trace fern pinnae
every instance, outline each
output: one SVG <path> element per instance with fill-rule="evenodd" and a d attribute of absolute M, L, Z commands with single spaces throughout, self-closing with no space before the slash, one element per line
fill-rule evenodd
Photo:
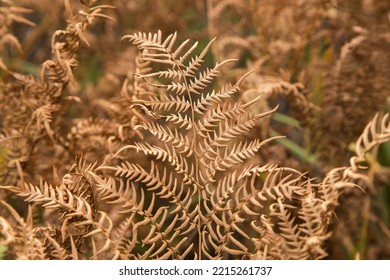
<path fill-rule="evenodd" d="M 178 58 L 179 55 L 187 44 L 191 41 L 190 40 L 189 38 L 181 43 L 171 55 L 174 60 L 178 60 L 179 63 L 177 64 L 182 65 L 184 64 L 182 63 L 186 58 L 187 56 L 191 54 L 193 50 L 197 47 L 198 43 L 199 42 L 195 42 L 187 51 L 182 57 Z M 172 45 L 168 49 L 171 53 L 172 51 L 172 47 L 175 42 L 172 42 Z M 177 33 L 176 31 L 175 34 L 175 38 L 176 40 Z"/>
<path fill-rule="evenodd" d="M 209 42 L 199 55 L 195 55 L 195 56 L 191 58 L 185 70 L 185 76 L 193 77 L 195 76 L 195 72 L 197 71 L 204 61 L 203 59 L 209 50 L 212 44 L 216 39 L 216 38 L 211 39 Z M 187 57 L 189 55 L 188 53 Z M 186 55 L 185 58 L 187 58 Z"/>
<path fill-rule="evenodd" d="M 150 145 L 146 143 L 145 144 L 141 143 L 135 143 L 135 145 L 130 145 L 126 146 L 121 149 L 122 151 L 126 149 L 132 148 L 137 150 L 137 152 L 141 151 L 146 155 L 150 155 L 154 156 L 158 160 L 165 161 L 169 162 L 172 167 L 173 167 L 176 174 L 185 176 L 184 180 L 185 184 L 193 183 L 198 184 L 195 179 L 193 175 L 194 175 L 195 171 L 193 164 L 189 164 L 186 157 L 175 151 L 174 146 L 171 150 L 167 145 L 164 149 L 160 147 Z M 154 164 L 152 161 L 152 166 L 154 169 Z M 117 169 L 107 168 L 113 170 Z M 100 167 L 103 169 L 106 167 Z"/>
<path fill-rule="evenodd" d="M 241 208 L 237 207 L 233 209 L 233 205 L 231 203 L 237 190 L 234 186 L 236 181 L 236 177 L 235 172 L 231 173 L 229 178 L 226 178 L 220 181 L 216 189 L 216 192 L 213 191 L 210 196 L 211 208 L 209 208 L 205 199 L 204 206 L 207 210 L 207 215 L 204 219 L 204 222 L 207 226 L 210 235 L 209 240 L 218 253 L 217 258 L 222 258 L 223 252 L 235 255 L 246 255 L 247 249 L 244 245 L 233 236 L 233 234 L 239 234 L 243 238 L 249 238 L 248 236 L 237 224 L 242 222 L 243 220 L 238 214 Z M 228 243 L 232 243 L 236 249 L 228 246 Z M 216 202 L 213 200 L 215 195 L 218 201 Z M 214 223 L 216 224 L 216 229 L 211 225 Z M 244 186 L 242 185 L 237 189 L 239 190 Z M 223 228 L 224 233 L 221 232 Z"/>
<path fill-rule="evenodd" d="M 180 211 L 183 213 L 183 217 L 189 217 L 189 221 L 193 221 L 193 215 L 189 213 L 189 205 L 192 193 L 190 190 L 184 192 L 184 187 L 185 181 L 178 183 L 176 178 L 171 173 L 167 173 L 166 168 L 162 177 L 159 174 L 158 170 L 153 162 L 151 162 L 151 167 L 150 171 L 146 171 L 142 167 L 127 163 L 117 167 L 118 168 L 110 168 L 100 167 L 100 170 L 109 170 L 116 171 L 116 175 L 126 177 L 128 181 L 143 182 L 147 186 L 148 191 L 153 192 L 153 197 L 156 195 L 163 199 L 170 199 L 170 201 L 176 203 L 177 206 L 171 210 L 171 214 Z M 111 195 L 107 197 L 105 196 L 102 198 L 108 198 L 112 197 L 112 194 L 126 204 L 121 206 L 125 209 L 120 212 L 126 212 L 133 209 L 135 204 L 136 195 L 136 191 L 133 186 L 132 190 L 133 198 L 133 203 L 128 202 L 118 195 L 122 192 L 116 193 L 114 192 L 117 190 L 111 191 Z M 142 212 L 142 205 L 136 207 Z M 109 187 L 109 189 L 116 188 L 115 187 Z M 141 197 L 141 202 L 145 201 Z M 103 180 L 99 179 L 97 180 L 101 181 Z M 130 209 L 126 208 L 130 207 Z"/>
<path fill-rule="evenodd" d="M 16 234 L 13 228 L 9 222 L 6 219 L 2 217 L 0 217 L 0 233 L 2 237 L 0 241 L 0 246 L 7 246 L 11 244 L 15 239 L 16 238 Z M 3 203 L 2 199 L 0 202 L 1 203 Z"/>
<path fill-rule="evenodd" d="M 204 71 L 199 73 L 199 76 L 194 79 L 193 81 L 191 80 L 189 84 L 189 88 L 188 89 L 190 93 L 195 93 L 193 94 L 202 95 L 201 91 L 211 84 L 213 80 L 217 77 L 220 68 L 221 68 L 226 64 L 230 62 L 234 62 L 238 60 L 233 59 L 229 59 L 215 65 L 214 68 L 210 69 L 208 68 Z"/>
<path fill-rule="evenodd" d="M 240 102 L 228 102 L 224 104 L 220 104 L 223 105 L 212 109 L 210 112 L 209 110 L 201 120 L 205 123 L 204 126 L 205 127 L 209 126 L 205 124 L 210 124 L 210 125 L 214 126 L 216 125 L 212 125 L 215 122 L 220 122 L 227 119 L 232 119 L 237 115 L 245 114 L 247 108 L 249 107 L 258 101 L 261 97 L 260 95 L 252 100 L 244 104 Z"/>
<path fill-rule="evenodd" d="M 56 259 L 66 260 L 71 258 L 66 249 L 65 247 L 47 233 L 45 231 L 45 239 L 53 246 L 54 250 L 50 252 L 50 255 Z"/>
<path fill-rule="evenodd" d="M 117 182 L 114 178 L 110 177 L 103 179 L 91 172 L 91 176 L 93 177 L 96 182 L 96 189 L 100 196 L 102 200 L 109 204 L 116 204 L 125 210 L 121 210 L 125 212 L 128 207 L 131 208 L 138 203 L 137 194 L 134 186 L 132 182 L 126 182 L 126 184 L 121 180 L 119 183 L 119 188 L 118 190 Z"/>
<path fill-rule="evenodd" d="M 45 129 L 47 134 L 50 138 L 53 143 L 55 143 L 54 137 L 54 133 L 50 125 L 52 121 L 52 114 L 54 106 L 51 104 L 47 104 L 42 106 L 35 110 L 33 114 L 32 113 L 33 118 L 36 118 L 37 123 L 37 127 L 39 127 L 43 126 Z"/>
<path fill-rule="evenodd" d="M 131 252 L 135 247 L 138 242 L 138 235 L 137 230 L 134 226 L 134 220 L 137 213 L 131 213 L 131 215 L 122 221 L 118 226 L 115 231 L 113 235 L 114 237 L 112 241 L 112 248 L 113 260 L 122 259 L 134 259 L 135 256 Z M 134 230 L 128 230 L 132 228 Z"/>
<path fill-rule="evenodd" d="M 155 214 L 148 219 L 151 224 L 151 228 L 148 234 L 142 241 L 145 244 L 153 244 L 152 247 L 158 241 L 162 242 L 162 246 L 152 253 L 151 257 L 158 257 L 164 259 L 168 258 L 171 254 L 178 258 L 178 253 L 183 245 L 187 238 L 183 238 L 181 242 L 176 243 L 175 239 L 179 233 L 176 229 L 172 234 L 171 232 L 176 225 L 177 221 L 177 215 L 175 216 L 173 221 L 171 225 L 167 228 L 162 229 L 163 224 L 164 224 L 167 217 L 168 211 L 166 208 L 162 208 L 160 207 Z M 166 247 L 169 251 L 163 256 L 158 256 Z M 157 220 L 161 220 L 158 224 Z"/>
<path fill-rule="evenodd" d="M 390 140 L 390 115 L 387 113 L 378 121 L 379 116 L 375 115 L 373 119 L 367 124 L 364 130 L 357 140 L 355 150 L 356 155 L 350 158 L 350 166 L 346 167 L 332 169 L 323 180 L 323 185 L 320 189 L 322 193 L 330 196 L 337 195 L 337 197 L 333 197 L 337 200 L 340 191 L 344 188 L 359 186 L 353 183 L 360 180 L 370 186 L 370 182 L 366 174 L 360 172 L 367 167 L 363 164 L 367 164 L 366 154 L 372 150 L 375 147 Z M 325 186 L 330 186 L 332 191 L 326 190 Z"/>
<path fill-rule="evenodd" d="M 266 116 L 270 115 L 276 108 L 274 110 L 261 114 L 257 115 L 245 114 L 240 115 L 231 121 L 227 120 L 224 122 L 218 124 L 217 133 L 214 129 L 204 141 L 204 145 L 199 147 L 202 154 L 201 159 L 205 159 L 212 155 L 218 155 L 220 147 L 222 148 L 226 148 L 228 143 L 248 131 L 256 125 L 258 120 Z M 264 144 L 271 140 L 266 140 L 255 145 L 260 147 Z M 272 140 L 277 138 L 272 138 Z"/>
<path fill-rule="evenodd" d="M 178 132 L 177 128 L 174 129 L 174 133 L 169 127 L 165 128 L 163 126 L 156 123 L 145 123 L 141 126 L 147 130 L 153 135 L 157 137 L 157 139 L 166 144 L 171 143 L 177 152 L 188 155 L 193 153 L 194 149 L 192 148 L 187 136 L 183 136 L 182 134 Z M 179 121 L 174 118 L 167 117 L 166 120 L 169 122 L 181 123 L 180 119 Z M 189 125 L 191 126 L 191 124 L 187 124 Z"/>
<path fill-rule="evenodd" d="M 288 209 L 295 209 L 296 207 L 285 203 L 281 198 L 278 198 L 274 213 L 273 211 L 270 215 L 278 218 L 278 223 L 281 234 L 286 240 L 286 245 L 293 248 L 293 250 L 298 250 L 302 247 L 301 243 L 303 242 L 299 239 L 298 226 L 295 222 L 296 217 L 292 217 L 291 211 L 290 213 Z"/>
<path fill-rule="evenodd" d="M 171 122 L 175 125 L 176 125 L 180 128 L 184 128 L 183 127 L 187 130 L 189 130 L 191 129 L 193 125 L 192 121 L 187 117 L 189 116 L 184 116 L 184 117 L 180 114 L 172 114 L 166 117 L 166 121 Z"/>
<path fill-rule="evenodd" d="M 240 78 L 233 86 L 228 84 L 224 86 L 217 92 L 213 91 L 210 93 L 205 93 L 194 103 L 193 110 L 200 115 L 201 115 L 215 107 L 211 106 L 212 105 L 216 106 L 223 103 L 230 98 L 239 91 L 239 87 L 246 77 L 247 77 L 255 71 L 249 71 Z"/>
<path fill-rule="evenodd" d="M 14 236 L 10 243 L 12 243 L 15 248 L 16 258 L 19 259 L 28 259 L 32 260 L 37 259 L 42 260 L 46 258 L 45 247 L 42 241 L 36 235 L 33 229 L 32 209 L 30 204 L 28 210 L 27 219 L 25 220 L 21 217 L 13 207 L 1 199 L 0 202 L 10 213 L 17 224 L 17 232 L 15 232 Z"/>
<path fill-rule="evenodd" d="M 253 100 L 246 103 L 247 104 L 242 104 L 239 102 L 234 103 L 232 102 L 225 102 L 222 106 L 218 106 L 214 108 L 209 111 L 201 113 L 203 114 L 202 118 L 195 123 L 197 135 L 198 135 L 204 138 L 208 138 L 208 133 L 213 132 L 215 128 L 220 123 L 227 120 L 231 120 L 235 119 L 237 115 L 243 115 L 247 112 L 244 110 L 246 109 L 260 99 L 260 96 Z"/>
<path fill-rule="evenodd" d="M 353 170 L 357 170 L 360 168 L 359 163 L 361 161 L 365 161 L 365 154 L 371 150 L 372 148 L 381 143 L 388 141 L 390 137 L 390 114 L 387 113 L 383 116 L 381 121 L 378 120 L 378 114 L 376 114 L 372 120 L 368 123 L 363 132 L 356 142 L 356 157 L 351 158 L 350 163 Z"/>
<path fill-rule="evenodd" d="M 232 94 L 236 93 L 238 89 L 234 89 L 230 91 L 226 91 L 222 90 L 218 92 L 212 91 L 212 92 L 205 95 L 202 95 L 196 102 L 193 107 L 194 107 L 194 112 L 195 112 L 200 115 L 204 114 L 206 112 L 210 109 L 212 104 L 216 104 L 224 102 L 221 100 L 225 99 L 229 99 L 230 98 Z"/>
<path fill-rule="evenodd" d="M 172 109 L 173 109 L 178 113 L 186 112 L 190 107 L 190 105 L 185 99 L 183 95 L 181 98 L 178 96 L 173 96 L 164 94 L 160 94 L 160 97 L 152 96 L 148 99 L 150 100 L 140 100 L 137 102 L 141 102 L 145 105 L 151 107 L 152 110 L 157 111 L 168 111 Z"/>
<path fill-rule="evenodd" d="M 217 146 L 216 153 L 217 151 L 217 156 L 214 161 L 211 161 L 209 165 L 209 172 L 211 177 L 215 176 L 216 172 L 223 172 L 233 167 L 242 163 L 246 160 L 254 156 L 257 151 L 263 146 L 267 143 L 276 139 L 284 138 L 283 136 L 279 137 L 277 136 L 275 137 L 269 138 L 265 140 L 261 141 L 257 139 L 250 142 L 239 142 L 238 145 L 234 144 L 230 151 L 227 149 L 222 153 Z"/>

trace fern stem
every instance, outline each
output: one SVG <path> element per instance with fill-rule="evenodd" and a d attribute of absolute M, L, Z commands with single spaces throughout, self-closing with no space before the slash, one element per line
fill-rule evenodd
<path fill-rule="evenodd" d="M 196 150 L 196 127 L 193 125 L 192 127 L 193 139 L 191 148 L 196 152 L 194 154 L 195 158 L 195 172 L 194 174 L 195 178 L 192 178 L 194 183 L 197 190 L 197 198 L 199 217 L 202 217 L 201 212 L 200 214 L 201 208 L 201 193 L 202 189 L 199 183 L 199 156 Z M 192 123 L 195 123 L 195 113 L 193 101 L 188 82 L 184 72 L 183 71 L 180 64 L 176 63 L 176 59 L 173 59 L 178 70 L 182 74 L 185 86 L 189 101 L 191 110 L 191 119 Z M 198 259 L 200 260 L 202 259 L 201 252 L 202 236 L 201 232 L 202 220 L 203 219 L 199 218 L 197 223 L 198 239 L 198 255 L 199 253 Z M 173 57 L 172 52 L 168 51 L 172 58 Z"/>

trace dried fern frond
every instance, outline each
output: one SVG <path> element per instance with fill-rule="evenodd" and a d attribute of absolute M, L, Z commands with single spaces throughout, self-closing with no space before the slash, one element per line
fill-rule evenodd
<path fill-rule="evenodd" d="M 23 49 L 18 39 L 14 36 L 10 30 L 13 23 L 20 23 L 32 26 L 36 25 L 31 21 L 25 18 L 24 15 L 32 12 L 31 10 L 14 5 L 12 1 L 5 0 L 1 0 L 0 3 L 0 54 L 4 51 L 6 45 L 9 45 L 9 47 L 14 48 L 19 52 L 19 54 L 23 53 Z M 0 68 L 6 69 L 5 64 L 2 62 L 3 66 Z M 1 57 L 0 62 L 1 63 Z"/>
<path fill-rule="evenodd" d="M 345 199 L 356 193 L 366 196 L 380 195 L 378 179 L 386 182 L 387 168 L 378 164 L 377 154 L 389 140 L 389 115 L 376 115 L 362 133 L 354 118 L 369 120 L 372 112 L 384 104 L 387 64 L 385 46 L 388 42 L 388 26 L 377 20 L 348 14 L 349 3 L 328 4 L 321 0 L 292 3 L 286 1 L 238 0 L 208 1 L 195 4 L 190 1 L 165 1 L 149 14 L 165 17 L 150 19 L 136 12 L 146 10 L 151 1 L 111 1 L 117 9 L 94 0 L 52 2 L 54 13 L 42 19 L 36 28 L 25 27 L 28 10 L 14 7 L 25 6 L 35 11 L 27 17 L 33 21 L 40 17 L 49 1 L 32 2 L 24 0 L 0 1 L 0 71 L 0 246 L 8 247 L 4 258 L 17 259 L 268 259 L 320 259 L 331 257 L 335 233 L 346 222 L 365 226 L 375 220 L 381 231 L 388 233 L 382 216 L 370 215 L 369 198 L 354 201 L 353 215 L 366 211 L 367 217 L 358 222 L 355 218 L 345 220 Z M 330 139 L 340 141 L 339 150 L 354 142 L 355 154 L 344 166 L 336 167 L 338 162 L 321 162 L 320 147 Z M 155 29 L 157 22 L 172 22 L 156 33 L 133 32 L 125 15 L 129 10 L 134 11 L 131 24 L 143 22 L 146 30 Z M 189 34 L 170 33 L 175 28 L 189 30 L 196 29 L 199 35 L 216 39 L 197 38 L 195 42 L 181 38 Z M 331 94 L 322 97 L 323 77 L 345 44 L 328 80 L 332 86 L 323 89 Z M 364 2 L 355 5 L 363 5 L 383 20 L 378 8 L 387 5 Z M 10 47 L 26 49 L 26 58 L 16 60 Z M 122 45 L 129 44 L 136 47 L 124 49 L 115 37 L 125 29 L 132 34 L 122 37 Z M 329 127 L 332 132 L 344 129 L 348 137 L 341 139 L 328 134 Z M 367 113 L 357 112 L 362 100 L 371 106 Z M 338 114 L 332 114 L 331 105 L 348 117 L 336 122 Z M 57 29 L 59 24 L 65 25 L 50 36 L 42 39 L 40 33 Z M 207 12 L 208 22 L 199 22 L 198 15 Z M 317 160 L 302 162 L 301 153 Z M 197 26 L 188 26 L 195 12 Z M 361 77 L 363 72 L 368 78 L 356 80 L 347 77 Z M 361 243 L 368 238 L 363 227 Z M 209 24 L 209 34 L 205 34 L 204 24 Z M 239 59 L 223 59 L 233 54 Z M 33 65 L 37 61 L 46 61 L 40 66 Z M 31 75 L 23 72 L 32 68 Z M 45 44 L 49 51 L 39 47 Z"/>
<path fill-rule="evenodd" d="M 8 233 L 3 230 L 7 230 L 7 225 L 3 224 L 2 230 L 0 233 L 3 235 L 8 236 L 8 240 L 6 240 L 8 244 L 12 249 L 12 253 L 16 255 L 16 259 L 46 259 L 45 247 L 42 240 L 39 239 L 35 233 L 32 222 L 32 210 L 29 206 L 28 212 L 28 216 L 26 221 L 20 216 L 14 208 L 4 201 L 0 201 L 0 214 L 5 215 L 4 214 L 4 210 L 9 212 L 13 219 L 16 224 L 12 226 L 12 232 L 8 227 Z M 1 218 L 0 219 L 4 221 L 4 217 L 0 217 Z"/>
<path fill-rule="evenodd" d="M 261 120 L 276 110 L 257 114 L 247 113 L 246 109 L 258 99 L 242 104 L 228 101 L 237 92 L 244 77 L 232 86 L 225 86 L 219 91 L 208 90 L 220 66 L 230 61 L 222 62 L 215 67 L 198 74 L 204 55 L 210 45 L 198 56 L 190 58 L 197 44 L 192 44 L 185 50 L 188 40 L 175 48 L 176 35 L 172 34 L 163 41 L 161 33 L 153 34 L 140 33 L 123 37 L 139 46 L 141 58 L 153 64 L 166 64 L 167 70 L 152 71 L 139 77 L 158 89 L 161 95 L 145 100 L 135 101 L 134 106 L 140 107 L 151 119 L 138 125 L 156 138 L 152 141 L 136 143 L 122 147 L 116 154 L 118 156 L 131 149 L 152 157 L 150 168 L 126 161 L 122 155 L 118 165 L 104 164 L 95 171 L 114 173 L 113 177 L 101 178 L 92 172 L 102 198 L 121 206 L 120 211 L 140 215 L 143 232 L 137 233 L 139 225 L 130 219 L 124 221 L 124 228 L 134 233 L 124 248 L 135 251 L 134 235 L 141 237 L 144 254 L 136 254 L 131 251 L 125 253 L 115 244 L 113 253 L 116 258 L 185 258 L 189 253 L 192 258 L 255 258 L 260 255 L 265 258 L 323 258 L 326 254 L 322 246 L 329 235 L 324 215 L 318 214 L 322 201 L 313 193 L 314 185 L 297 171 L 290 170 L 291 175 L 285 175 L 282 168 L 251 166 L 247 163 L 261 147 L 273 139 L 246 141 L 242 138 Z M 264 183 L 260 185 L 256 178 L 259 174 L 248 170 L 261 170 L 269 172 Z M 279 219 L 280 229 L 284 235 L 279 235 L 279 229 L 273 228 L 272 219 Z M 253 236 L 246 233 L 246 228 L 261 234 L 256 242 Z M 311 229 L 311 223 L 319 223 L 319 228 Z M 158 83 L 154 77 L 163 77 L 163 83 Z M 175 238 L 179 236 L 187 236 L 180 241 Z M 162 229 L 167 222 L 167 229 L 163 234 Z M 296 219 L 306 222 L 295 224 Z"/>
<path fill-rule="evenodd" d="M 53 147 L 63 145 L 59 129 L 60 124 L 57 117 L 67 106 L 65 88 L 68 84 L 74 82 L 73 71 L 77 64 L 77 52 L 82 41 L 85 41 L 84 32 L 89 25 L 97 18 L 106 18 L 101 12 L 105 9 L 113 7 L 105 5 L 97 6 L 92 4 L 86 7 L 86 11 L 80 10 L 78 17 L 68 10 L 69 21 L 66 30 L 59 30 L 53 34 L 51 45 L 53 53 L 52 58 L 44 62 L 40 69 L 40 78 L 8 70 L 10 76 L 5 83 L 1 83 L 0 99 L 2 104 L 2 126 L 13 133 L 19 133 L 21 141 L 13 143 L 12 138 L 8 139 L 2 137 L 8 151 L 7 156 L 8 163 L 6 171 L 1 171 L 5 185 L 22 185 L 26 175 L 24 171 L 28 166 L 41 142 L 47 137 L 51 140 Z M 65 1 L 67 9 L 70 10 L 69 1 Z M 10 134 L 7 131 L 4 135 Z M 20 10 L 14 8 L 16 12 Z"/>
<path fill-rule="evenodd" d="M 367 187 L 367 183 L 370 187 L 372 183 L 367 175 L 364 171 L 367 169 L 367 161 L 366 154 L 372 150 L 375 147 L 390 140 L 390 129 L 389 114 L 385 114 L 380 120 L 377 114 L 367 125 L 363 132 L 358 139 L 356 143 L 355 150 L 356 155 L 350 158 L 350 166 L 346 167 L 335 168 L 328 172 L 327 176 L 324 178 L 322 186 L 320 189 L 325 201 L 336 202 L 340 194 L 339 190 L 348 187 L 353 187 L 362 184 L 361 189 Z M 334 208 L 337 205 L 333 205 Z"/>
<path fill-rule="evenodd" d="M 46 209 L 55 210 L 56 214 L 55 222 L 52 223 L 53 228 L 45 228 L 39 227 L 33 229 L 39 240 L 46 255 L 42 258 L 56 258 L 73 259 L 78 258 L 80 247 L 84 244 L 86 239 L 91 239 L 94 243 L 96 238 L 105 242 L 97 253 L 100 254 L 106 251 L 111 243 L 110 237 L 113 226 L 111 219 L 103 211 L 96 211 L 93 190 L 94 188 L 90 185 L 89 181 L 91 177 L 90 173 L 94 170 L 94 165 L 87 165 L 81 160 L 78 164 L 73 166 L 69 172 L 63 178 L 61 186 L 52 186 L 45 182 L 41 182 L 41 186 L 35 186 L 31 184 L 27 184 L 21 189 L 17 189 L 10 187 L 2 186 L 3 189 L 7 189 L 14 192 L 20 196 L 25 197 L 24 200 L 35 205 L 41 205 Z M 23 249 L 17 248 L 15 250 L 23 252 Z"/>
<path fill-rule="evenodd" d="M 363 28 L 356 28 L 356 35 L 341 48 L 340 58 L 338 60 L 327 80 L 324 97 L 324 107 L 320 121 L 320 131 L 332 131 L 321 136 L 321 144 L 320 149 L 330 149 L 330 153 L 323 153 L 324 159 L 329 160 L 328 156 L 339 161 L 345 160 L 345 151 L 347 146 L 357 138 L 364 127 L 356 124 L 361 123 L 366 123 L 379 111 L 383 111 L 389 89 L 387 78 L 390 72 L 390 66 L 388 63 L 389 52 L 382 47 L 389 44 L 388 38 L 389 30 L 376 30 L 371 32 Z M 338 139 L 342 139 L 341 143 Z"/>

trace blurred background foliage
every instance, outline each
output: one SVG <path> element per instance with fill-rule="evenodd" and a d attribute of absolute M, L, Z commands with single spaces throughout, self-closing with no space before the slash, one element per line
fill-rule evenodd
<path fill-rule="evenodd" d="M 87 106 L 71 105 L 65 113 L 70 121 L 62 126 L 63 135 L 70 133 L 74 120 L 88 116 L 97 117 L 107 117 L 110 112 L 103 100 L 114 99 L 121 90 L 126 79 L 132 80 L 135 70 L 135 50 L 121 45 L 120 38 L 124 35 L 140 31 L 153 33 L 160 29 L 164 35 L 177 31 L 180 42 L 189 39 L 199 41 L 199 49 L 203 49 L 210 40 L 215 37 L 212 52 L 206 59 L 209 65 L 227 58 L 239 58 L 232 70 L 223 72 L 222 80 L 234 82 L 246 72 L 254 70 L 243 85 L 241 97 L 244 101 L 259 95 L 263 96 L 256 106 L 260 112 L 279 103 L 279 108 L 270 121 L 253 133 L 264 136 L 287 135 L 285 139 L 279 140 L 262 151 L 260 156 L 264 161 L 292 167 L 321 179 L 332 168 L 345 165 L 352 155 L 354 143 L 368 122 L 375 115 L 390 111 L 390 1 L 356 0 L 300 0 L 296 1 L 244 0 L 166 0 L 162 1 L 146 0 L 113 0 L 99 2 L 117 7 L 106 13 L 116 21 L 100 21 L 86 31 L 86 37 L 91 46 L 81 48 L 78 58 L 78 67 L 74 74 L 76 83 L 67 87 L 68 94 L 80 97 Z M 370 155 L 368 171 L 373 186 L 348 191 L 342 199 L 333 226 L 333 234 L 327 245 L 330 259 L 390 259 L 390 142 L 382 145 Z M 24 20 L 15 18 L 9 28 L 20 43 L 14 45 L 2 42 L 6 35 L 4 27 L 0 27 L 0 52 L 3 64 L 12 70 L 38 76 L 41 63 L 51 56 L 51 34 L 67 25 L 64 4 L 62 0 L 13 0 L 14 5 L 28 9 L 23 13 Z M 41 155 L 48 162 L 36 173 L 42 175 L 52 173 L 51 166 L 57 162 L 49 155 Z M 7 150 L 0 146 L 0 174 L 7 162 Z M 0 70 L 0 76 L 3 81 L 9 79 L 4 70 Z M 86 147 L 75 147 L 75 154 L 85 151 Z M 90 160 L 101 160 L 92 150 Z M 0 259 L 7 248 L 0 246 Z M 77 12 L 77 1 L 70 1 Z M 38 180 L 37 175 L 31 175 L 31 180 Z M 0 7 L 10 1 L 0 1 Z M 0 111 L 0 120 L 4 117 Z"/>

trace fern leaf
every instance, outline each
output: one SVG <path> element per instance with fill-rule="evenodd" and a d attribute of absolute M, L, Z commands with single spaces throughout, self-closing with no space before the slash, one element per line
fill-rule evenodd
<path fill-rule="evenodd" d="M 172 146 L 179 152 L 184 154 L 188 154 L 193 152 L 192 146 L 187 137 L 180 134 L 177 129 L 173 132 L 169 127 L 165 128 L 161 125 L 157 123 L 143 123 L 142 127 L 147 130 L 152 134 L 156 136 L 159 140 L 165 143 L 172 143 Z M 167 120 L 175 122 L 179 124 L 184 125 L 191 126 L 191 120 L 187 119 L 180 119 L 180 117 L 168 116 Z"/>
<path fill-rule="evenodd" d="M 147 101 L 142 101 L 146 106 L 150 106 L 154 111 L 168 111 L 172 109 L 179 113 L 184 112 L 190 109 L 190 105 L 184 98 L 184 97 L 180 98 L 179 96 L 174 97 L 165 95 L 160 95 L 160 98 L 153 96 Z"/>
<path fill-rule="evenodd" d="M 211 177 L 215 177 L 215 172 L 220 171 L 218 172 L 223 172 L 231 168 L 235 165 L 241 164 L 246 160 L 252 157 L 254 157 L 256 152 L 263 146 L 267 143 L 274 140 L 280 138 L 284 137 L 272 137 L 274 138 L 269 138 L 263 141 L 257 139 L 248 143 L 239 142 L 239 144 L 233 146 L 231 150 L 225 149 L 225 150 L 222 156 L 220 150 L 217 146 L 217 155 L 214 161 L 211 161 L 208 171 Z"/>
<path fill-rule="evenodd" d="M 229 59 L 231 60 L 226 60 L 220 63 L 217 63 L 214 68 L 210 69 L 208 68 L 204 71 L 199 73 L 199 75 L 195 80 L 190 82 L 189 88 L 189 92 L 200 95 L 202 94 L 202 90 L 212 83 L 212 82 L 218 75 L 220 67 L 221 68 L 226 64 L 230 62 L 235 61 L 237 61 L 233 59 Z"/>
<path fill-rule="evenodd" d="M 50 124 L 52 121 L 52 114 L 53 108 L 51 104 L 47 104 L 35 110 L 33 114 L 33 118 L 36 118 L 38 128 L 42 127 L 42 124 L 48 136 L 49 136 L 53 143 L 55 142 L 54 137 L 54 133 L 52 129 L 51 128 Z"/>
<path fill-rule="evenodd" d="M 196 56 L 192 58 L 191 59 L 186 67 L 185 72 L 185 76 L 193 77 L 195 76 L 195 72 L 198 71 L 198 70 L 204 61 L 203 60 L 203 59 L 207 53 L 210 48 L 212 43 L 214 42 L 216 38 L 212 39 L 203 50 L 199 56 Z M 185 58 L 190 55 L 189 53 L 183 56 L 183 58 L 179 61 L 182 61 L 183 62 Z"/>

